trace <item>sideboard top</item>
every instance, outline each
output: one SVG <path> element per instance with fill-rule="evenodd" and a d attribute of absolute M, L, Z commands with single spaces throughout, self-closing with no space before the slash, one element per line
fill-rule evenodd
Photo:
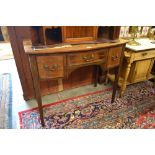
<path fill-rule="evenodd" d="M 59 44 L 51 46 L 50 45 L 48 46 L 32 46 L 32 44 L 30 40 L 25 40 L 23 41 L 24 49 L 26 54 L 44 54 L 57 53 L 61 53 L 76 52 L 92 50 L 97 49 L 110 47 L 117 46 L 124 44 L 125 44 L 129 41 L 123 39 L 119 39 L 117 42 L 113 42 L 97 43 L 93 43 L 89 44 L 91 43 L 79 44 Z"/>

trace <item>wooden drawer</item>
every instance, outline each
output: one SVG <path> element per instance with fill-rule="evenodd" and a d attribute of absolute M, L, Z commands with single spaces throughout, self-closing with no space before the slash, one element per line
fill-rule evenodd
<path fill-rule="evenodd" d="M 68 54 L 68 65 L 70 66 L 74 66 L 87 64 L 96 63 L 102 62 L 104 63 L 107 52 L 107 50 L 106 49 L 103 49 L 99 50 L 86 52 L 82 52 L 73 54 Z"/>
<path fill-rule="evenodd" d="M 65 63 L 64 58 L 65 60 L 64 56 L 53 56 L 47 55 L 49 56 L 37 56 L 37 63 L 38 67 L 39 75 L 41 79 L 50 78 L 55 78 L 64 77 L 64 64 L 65 66 L 64 61 Z"/>
<path fill-rule="evenodd" d="M 113 47 L 109 49 L 108 57 L 107 66 L 108 67 L 113 67 L 119 65 L 121 56 L 122 48 L 122 46 L 118 46 L 120 47 Z"/>
<path fill-rule="evenodd" d="M 150 50 L 146 51 L 137 53 L 135 53 L 134 57 L 134 61 L 138 60 L 142 60 L 151 58 L 155 57 L 155 50 Z"/>

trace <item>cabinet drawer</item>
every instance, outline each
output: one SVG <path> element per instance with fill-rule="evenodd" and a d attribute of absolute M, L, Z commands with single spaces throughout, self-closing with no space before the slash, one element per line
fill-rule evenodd
<path fill-rule="evenodd" d="M 135 52 L 134 61 L 139 60 L 147 59 L 155 57 L 155 50 L 149 50 L 147 51 L 136 53 Z"/>
<path fill-rule="evenodd" d="M 91 51 L 87 52 L 83 52 L 72 54 L 68 54 L 68 65 L 71 66 L 81 65 L 86 64 L 93 63 L 102 62 L 104 63 L 107 51 L 108 50 L 103 49 L 101 50 Z"/>
<path fill-rule="evenodd" d="M 41 79 L 50 78 L 55 78 L 64 77 L 64 56 L 37 56 L 37 63 L 38 67 L 39 75 Z"/>
<path fill-rule="evenodd" d="M 121 56 L 122 48 L 122 46 L 118 46 L 120 47 L 114 47 L 109 49 L 108 57 L 107 66 L 109 67 L 113 67 L 119 65 Z"/>

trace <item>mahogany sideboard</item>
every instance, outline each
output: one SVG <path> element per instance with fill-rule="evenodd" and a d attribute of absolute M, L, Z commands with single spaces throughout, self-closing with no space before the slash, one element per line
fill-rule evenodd
<path fill-rule="evenodd" d="M 119 75 L 119 67 L 121 63 L 124 50 L 126 44 L 125 40 L 120 39 L 116 42 L 112 43 L 108 43 L 80 44 L 74 44 L 76 45 L 68 44 L 61 44 L 53 46 L 32 46 L 32 43 L 29 41 L 24 41 L 24 48 L 25 52 L 28 56 L 31 68 L 33 83 L 35 94 L 35 95 L 38 105 L 41 121 L 42 126 L 44 126 L 44 119 L 43 115 L 42 102 L 40 88 L 40 83 L 42 80 L 53 79 L 57 79 L 61 81 L 63 79 L 68 79 L 68 78 L 73 71 L 79 68 L 87 66 L 94 66 L 95 70 L 94 71 L 95 76 L 94 85 L 97 86 L 98 75 L 99 71 L 99 66 L 103 72 L 112 68 L 114 68 L 115 72 L 115 80 L 113 84 L 113 89 L 112 98 L 111 102 L 114 102 L 117 86 Z M 85 76 L 83 75 L 78 75 L 81 76 Z"/>
<path fill-rule="evenodd" d="M 27 39 L 31 40 L 33 47 L 34 45 L 36 46 L 41 44 L 43 45 L 47 45 L 63 43 L 66 41 L 74 41 L 74 43 L 76 38 L 76 43 L 89 41 L 90 37 L 91 37 L 93 42 L 94 41 L 98 40 L 102 41 L 106 40 L 117 41 L 119 37 L 120 27 L 121 26 L 98 26 L 96 34 L 96 27 L 93 28 L 80 26 L 70 27 L 66 29 L 65 30 L 63 25 L 63 27 L 45 27 L 45 29 L 45 33 L 41 33 L 44 28 L 44 27 L 40 26 L 8 26 L 7 29 L 8 27 L 9 36 L 14 56 L 15 61 L 21 84 L 23 92 L 23 96 L 25 100 L 28 100 L 35 97 L 35 92 L 34 92 L 32 75 L 29 61 L 28 56 L 25 52 L 23 45 L 23 40 Z M 61 80 L 54 80 L 52 79 L 44 80 L 40 82 L 41 92 L 42 95 L 47 95 L 53 93 L 55 93 L 61 91 L 62 87 L 60 86 L 63 84 L 63 88 L 64 90 L 71 89 L 91 84 L 93 83 L 95 77 L 93 73 L 94 67 L 95 66 L 87 66 L 80 68 L 71 73 L 68 80 L 65 79 Z M 101 71 L 99 71 L 99 82 L 103 81 L 105 77 L 103 73 L 101 77 Z M 86 76 L 79 76 L 77 75 L 82 75 L 84 74 Z M 61 83 L 62 80 L 62 84 Z"/>

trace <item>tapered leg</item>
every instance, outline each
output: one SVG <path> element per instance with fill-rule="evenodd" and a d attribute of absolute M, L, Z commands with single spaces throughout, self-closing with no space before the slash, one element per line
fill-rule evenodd
<path fill-rule="evenodd" d="M 130 72 L 131 67 L 131 63 L 128 63 L 125 73 L 125 76 L 123 80 L 122 86 L 121 87 L 120 96 L 121 98 L 126 88 L 127 82 L 128 77 Z"/>
<path fill-rule="evenodd" d="M 45 126 L 43 114 L 42 102 L 40 90 L 40 83 L 39 76 L 37 68 L 36 60 L 35 56 L 30 56 L 31 69 L 32 71 L 33 83 L 35 95 L 38 105 L 40 115 L 41 123 L 42 126 Z"/>
<path fill-rule="evenodd" d="M 115 100 L 115 97 L 117 89 L 118 84 L 119 74 L 118 75 L 119 71 L 119 67 L 115 68 L 114 72 L 115 70 L 115 79 L 113 85 L 112 99 L 111 102 L 112 104 Z"/>
<path fill-rule="evenodd" d="M 41 124 L 43 127 L 45 126 L 43 113 L 42 102 L 40 91 L 40 90 L 41 89 L 36 87 L 40 86 L 40 82 L 38 82 L 37 86 L 33 86 L 35 87 L 36 95 L 36 99 L 38 104 L 39 112 L 40 116 Z M 35 84 L 34 83 L 34 85 L 35 85 Z"/>
<path fill-rule="evenodd" d="M 107 85 L 108 83 L 108 78 L 107 73 L 108 75 L 108 70 L 106 70 L 105 73 L 105 80 L 104 85 Z"/>
<path fill-rule="evenodd" d="M 94 87 L 96 87 L 98 82 L 99 72 L 99 66 L 95 65 L 97 66 L 94 66 L 94 72 L 95 76 L 94 83 Z"/>

